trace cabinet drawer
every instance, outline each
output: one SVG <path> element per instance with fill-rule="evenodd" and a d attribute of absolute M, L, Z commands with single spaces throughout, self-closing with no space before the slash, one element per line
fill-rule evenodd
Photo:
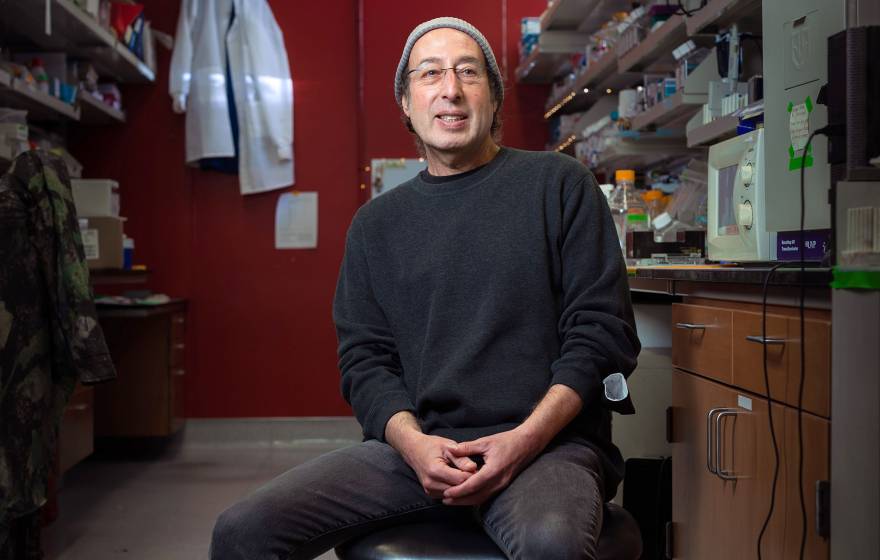
<path fill-rule="evenodd" d="M 763 361 L 764 346 L 766 345 L 768 378 L 770 383 L 770 394 L 774 400 L 785 401 L 788 391 L 788 363 L 792 348 L 788 327 L 788 317 L 767 314 L 767 339 L 762 339 L 762 314 L 756 313 L 733 311 L 732 316 L 732 367 L 733 373 L 732 384 L 760 395 L 767 395 L 766 386 L 764 378 Z"/>
<path fill-rule="evenodd" d="M 767 367 L 771 398 L 797 407 L 800 375 L 800 327 L 799 318 L 767 314 L 767 339 L 762 338 L 762 314 L 733 310 L 732 349 L 733 385 L 766 396 L 763 363 L 764 345 L 767 350 Z M 805 323 L 805 333 L 807 341 L 807 367 L 804 386 L 804 409 L 823 417 L 829 417 L 830 373 L 830 322 L 807 319 Z"/>
<path fill-rule="evenodd" d="M 731 383 L 731 311 L 713 307 L 685 304 L 672 304 L 672 362 L 676 367 L 720 380 L 727 383 Z"/>
<path fill-rule="evenodd" d="M 94 388 L 78 385 L 66 407 L 62 418 L 59 430 L 59 469 L 62 474 L 91 454 L 94 448 Z"/>
<path fill-rule="evenodd" d="M 171 368 L 181 368 L 185 367 L 185 344 L 182 342 L 177 342 L 171 341 L 169 350 L 170 364 Z"/>
<path fill-rule="evenodd" d="M 172 345 L 180 343 L 184 343 L 185 339 L 186 323 L 186 312 L 177 312 L 172 314 L 170 318 L 171 324 L 171 343 Z"/>

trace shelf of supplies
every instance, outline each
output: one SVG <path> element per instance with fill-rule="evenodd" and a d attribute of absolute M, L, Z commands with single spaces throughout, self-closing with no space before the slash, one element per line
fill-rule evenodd
<path fill-rule="evenodd" d="M 67 119 L 77 121 L 81 118 L 79 109 L 52 96 L 30 87 L 20 80 L 12 76 L 4 70 L 0 70 L 0 106 L 6 106 L 19 109 L 28 110 L 27 119 L 35 121 L 57 121 Z"/>
<path fill-rule="evenodd" d="M 517 67 L 515 72 L 516 78 L 519 83 L 533 84 L 550 84 L 558 74 L 560 67 L 568 57 L 570 53 L 559 53 L 542 51 L 539 47 L 535 47 L 531 54 Z"/>
<path fill-rule="evenodd" d="M 760 16 L 761 8 L 761 0 L 709 0 L 706 6 L 693 13 L 686 21 L 687 35 L 692 36 L 702 32 L 710 27 L 722 28 L 751 16 Z"/>
<path fill-rule="evenodd" d="M 666 61 L 671 70 L 673 60 L 672 51 L 681 44 L 687 40 L 685 17 L 678 15 L 673 15 L 651 33 L 640 43 L 622 55 L 618 61 L 618 72 L 644 71 Z"/>
<path fill-rule="evenodd" d="M 673 127 L 677 124 L 681 124 L 702 108 L 708 100 L 708 94 L 689 94 L 679 90 L 674 95 L 663 100 L 647 110 L 635 116 L 632 120 L 632 129 L 638 131 L 646 129 L 650 126 L 657 127 Z"/>
<path fill-rule="evenodd" d="M 570 154 L 572 154 L 574 149 L 574 145 L 577 141 L 583 139 L 575 134 L 571 134 L 554 145 L 548 148 L 547 151 L 552 151 Z"/>
<path fill-rule="evenodd" d="M 85 124 L 120 124 L 125 123 L 126 119 L 125 113 L 103 102 L 87 92 L 80 90 L 78 95 L 79 105 L 81 112 L 81 122 Z"/>
<path fill-rule="evenodd" d="M 609 20 L 614 12 L 628 10 L 630 2 L 623 0 L 551 0 L 540 18 L 542 31 L 553 30 L 574 30 L 591 33 L 600 28 L 605 22 Z"/>
<path fill-rule="evenodd" d="M 560 73 L 560 69 L 572 53 L 583 52 L 589 40 L 589 34 L 572 31 L 547 31 L 540 34 L 537 43 L 530 54 L 520 63 L 515 72 L 517 82 L 523 83 L 550 84 Z"/>
<path fill-rule="evenodd" d="M 590 103 L 590 96 L 600 95 L 608 89 L 616 90 L 633 84 L 639 81 L 640 75 L 632 73 L 617 73 L 617 58 L 612 48 L 604 54 L 600 59 L 592 63 L 588 69 L 576 78 L 572 85 L 561 95 L 548 103 L 545 119 L 549 118 L 557 112 L 569 113 L 585 109 Z M 590 90 L 589 94 L 584 92 L 585 88 Z"/>
<path fill-rule="evenodd" d="M 155 73 L 129 49 L 115 38 L 111 31 L 104 28 L 88 13 L 81 9 L 71 0 L 49 0 L 48 9 L 46 2 L 30 0 L 4 3 L 4 18 L 15 23 L 14 35 L 25 37 L 43 49 L 52 50 L 63 50 L 72 56 L 86 58 L 93 64 L 100 75 L 113 78 L 122 82 L 135 83 L 147 83 L 155 81 Z M 46 14 L 50 15 L 51 33 L 46 32 Z"/>
<path fill-rule="evenodd" d="M 736 135 L 737 128 L 739 121 L 738 117 L 728 116 L 724 116 L 704 125 L 699 126 L 687 132 L 687 143 L 689 147 L 706 146 L 720 142 Z"/>
<path fill-rule="evenodd" d="M 654 136 L 643 137 L 637 136 L 619 138 L 618 140 L 604 148 L 598 158 L 597 167 L 608 169 L 621 168 L 646 169 L 666 161 L 690 155 L 699 155 L 705 153 L 702 149 L 685 147 L 684 138 L 679 136 L 658 137 Z"/>

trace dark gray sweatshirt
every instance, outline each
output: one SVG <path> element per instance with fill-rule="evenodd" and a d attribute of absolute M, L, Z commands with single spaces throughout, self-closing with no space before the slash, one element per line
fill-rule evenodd
<path fill-rule="evenodd" d="M 639 350 L 623 259 L 607 203 L 588 168 L 566 155 L 503 148 L 490 163 L 474 171 L 442 179 L 423 174 L 362 206 L 355 216 L 349 230 L 333 308 L 339 346 L 342 393 L 353 409 L 367 439 L 384 440 L 384 427 L 391 416 L 404 409 L 414 413 L 424 432 L 463 441 L 511 429 L 523 422 L 553 383 L 572 387 L 584 400 L 583 412 L 558 437 L 578 440 L 600 452 L 606 467 L 606 483 L 615 487 L 623 471 L 620 453 L 611 442 L 610 413 L 602 404 L 603 379 L 614 372 L 631 373 Z"/>

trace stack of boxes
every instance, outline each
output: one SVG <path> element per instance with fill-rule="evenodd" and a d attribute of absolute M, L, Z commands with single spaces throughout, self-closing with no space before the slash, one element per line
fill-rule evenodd
<path fill-rule="evenodd" d="M 0 160 L 12 161 L 18 154 L 28 150 L 28 125 L 21 122 L 0 122 Z"/>
<path fill-rule="evenodd" d="M 124 245 L 124 236 L 123 227 L 125 218 L 120 217 L 120 199 L 117 181 L 105 179 L 72 179 L 71 183 L 87 262 L 90 269 L 120 269 L 124 267 L 123 249 Z"/>

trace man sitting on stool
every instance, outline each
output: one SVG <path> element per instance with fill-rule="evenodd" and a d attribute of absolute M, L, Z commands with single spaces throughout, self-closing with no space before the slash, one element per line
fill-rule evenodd
<path fill-rule="evenodd" d="M 610 412 L 603 403 L 603 379 L 612 373 L 633 371 L 639 349 L 622 255 L 607 203 L 589 169 L 568 156 L 500 147 L 495 141 L 504 91 L 496 60 L 485 37 L 466 21 L 440 17 L 417 26 L 407 40 L 395 78 L 395 96 L 429 166 L 420 175 L 359 208 L 349 229 L 333 309 L 338 338 L 343 393 L 363 427 L 365 441 L 330 453 L 288 471 L 221 514 L 213 533 L 212 559 L 312 558 L 344 541 L 380 528 L 431 516 L 474 517 L 508 557 L 518 560 L 595 558 L 604 502 L 612 498 L 622 477 L 623 461 L 611 438 Z"/>

